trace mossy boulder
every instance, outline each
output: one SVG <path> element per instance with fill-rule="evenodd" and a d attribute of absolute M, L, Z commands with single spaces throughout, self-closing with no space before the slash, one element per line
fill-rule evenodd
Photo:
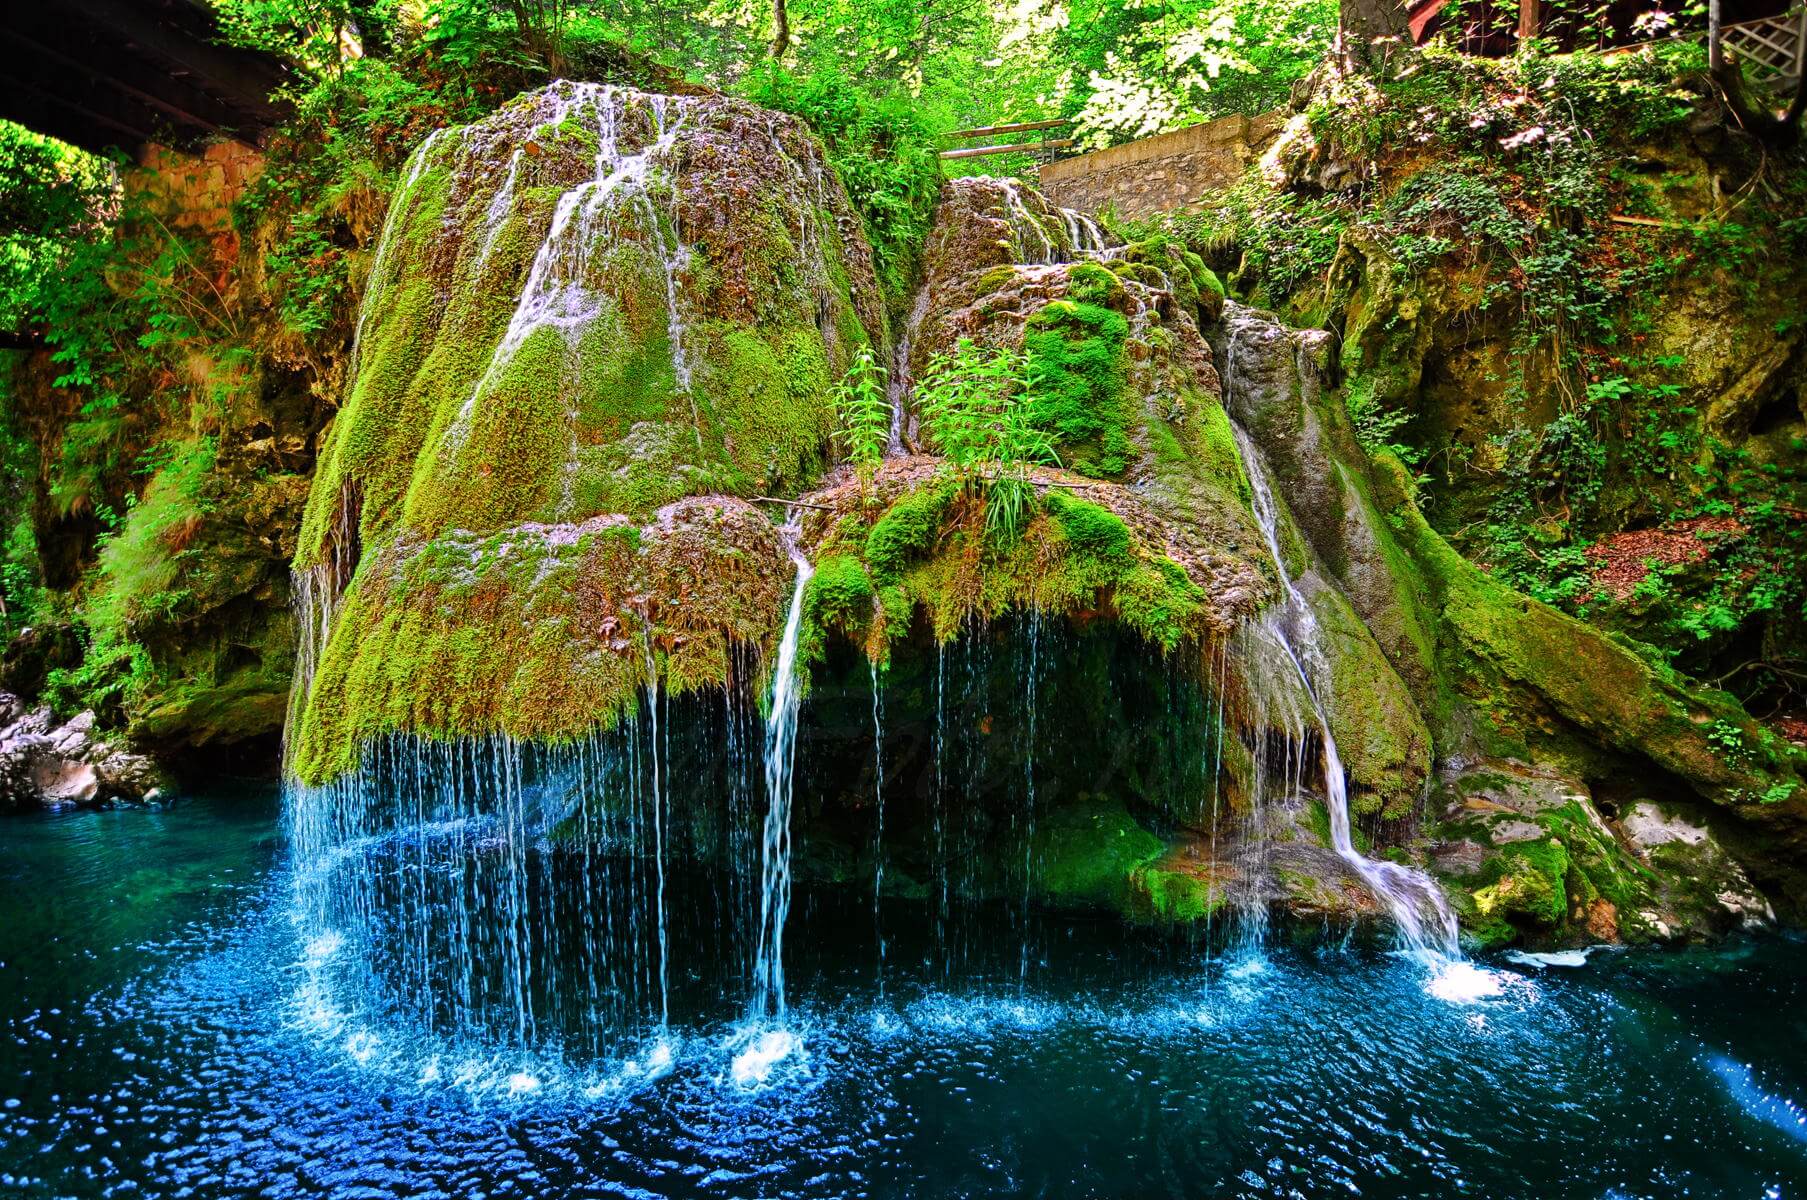
<path fill-rule="evenodd" d="M 828 632 L 848 638 L 882 661 L 892 641 L 907 636 L 918 619 L 925 620 L 939 641 L 951 641 L 971 626 L 1019 611 L 1086 621 L 1105 616 L 1119 621 L 1160 650 L 1198 655 L 1223 641 L 1258 608 L 1268 586 L 1245 554 L 1180 540 L 1167 519 L 1133 490 L 1050 469 L 1036 469 L 1025 478 L 1033 497 L 1014 539 L 1002 544 L 986 525 L 986 498 L 931 458 L 891 459 L 869 475 L 843 470 L 829 486 L 809 494 L 803 534 L 817 560 L 829 565 L 829 582 L 812 584 L 810 609 L 814 643 Z"/>
<path fill-rule="evenodd" d="M 294 560 L 310 577 L 314 620 L 332 611 L 328 642 L 307 652 L 319 666 L 293 732 L 306 779 L 352 766 L 358 741 L 395 729 L 439 737 L 496 731 L 547 739 L 575 736 L 618 713 L 649 672 L 640 640 L 651 639 L 653 669 L 673 689 L 726 678 L 725 637 L 769 643 L 774 594 L 790 571 L 765 520 L 727 502 L 685 506 L 684 497 L 801 491 L 830 463 L 831 387 L 862 349 L 885 341 L 884 315 L 861 225 L 815 138 L 799 120 L 719 96 L 671 96 L 564 81 L 512 101 L 475 125 L 437 132 L 416 152 L 394 197 L 367 287 L 348 389 L 321 456 Z M 722 603 L 668 624 L 669 605 L 708 594 Z M 749 584 L 739 595 L 714 591 L 746 572 Z M 658 555 L 680 545 L 693 561 L 674 565 Z"/>
<path fill-rule="evenodd" d="M 1098 910 L 1127 909 L 1132 901 L 1132 880 L 1139 869 L 1159 858 L 1166 850 L 1165 842 L 1142 827 L 1117 799 L 1106 797 L 1082 798 L 1045 816 L 1037 825 L 1032 851 L 1037 863 L 1036 883 L 1041 903 L 1056 909 Z"/>
<path fill-rule="evenodd" d="M 363 746 L 385 735 L 403 732 L 443 739 L 501 734 L 524 741 L 563 742 L 619 719 L 654 680 L 672 694 L 725 682 L 734 645 L 764 646 L 781 623 L 793 570 L 773 525 L 750 505 L 724 497 L 677 501 L 644 525 L 610 514 L 573 525 L 520 525 L 491 534 L 402 539 L 370 554 L 333 615 L 332 634 L 320 654 L 305 711 L 290 732 L 290 769 L 304 781 L 317 783 L 358 767 Z"/>
<path fill-rule="evenodd" d="M 350 505 L 361 543 L 376 544 L 405 533 L 488 532 L 526 521 L 573 522 L 607 511 L 642 517 L 685 494 L 799 489 L 824 465 L 833 421 L 828 388 L 861 348 L 884 339 L 883 312 L 859 223 L 814 138 L 798 120 L 720 97 L 673 97 L 563 82 L 517 99 L 476 125 L 439 132 L 418 150 L 394 199 L 367 290 L 351 381 L 324 453 L 299 550 L 298 566 L 325 561 Z"/>

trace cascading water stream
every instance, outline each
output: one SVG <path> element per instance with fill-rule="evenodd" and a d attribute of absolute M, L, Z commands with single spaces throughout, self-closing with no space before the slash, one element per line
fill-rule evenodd
<path fill-rule="evenodd" d="M 899 456 L 905 452 L 905 410 L 911 382 L 910 362 L 914 337 L 926 316 L 931 295 L 926 285 L 919 290 L 894 350 L 892 367 L 888 381 L 888 399 L 891 407 L 887 452 L 891 456 Z"/>
<path fill-rule="evenodd" d="M 876 972 L 879 996 L 883 1000 L 886 947 L 882 916 L 882 905 L 884 882 L 884 848 L 885 817 L 882 692 L 878 663 L 870 662 L 874 748 L 874 776 L 875 826 L 874 849 L 873 916 L 877 953 Z"/>
<path fill-rule="evenodd" d="M 786 1014 L 783 959 L 783 934 L 791 896 L 791 808 L 796 737 L 800 700 L 796 670 L 803 604 L 813 567 L 795 546 L 796 527 L 787 525 L 785 536 L 797 573 L 774 673 L 765 737 L 764 768 L 768 805 L 764 828 L 759 937 L 755 963 L 752 1014 L 755 1020 L 782 1025 Z"/>
<path fill-rule="evenodd" d="M 675 388 L 690 401 L 699 448 L 703 439 L 693 391 L 679 281 L 688 263 L 688 251 L 681 238 L 673 235 L 650 187 L 658 168 L 681 134 L 686 110 L 680 99 L 675 117 L 668 113 L 673 101 L 663 96 L 651 97 L 648 111 L 654 139 L 636 153 L 622 153 L 619 126 L 628 102 L 617 88 L 592 84 L 571 84 L 572 95 L 561 97 L 554 127 L 587 104 L 595 112 L 597 143 L 593 177 L 560 195 L 549 229 L 536 254 L 507 329 L 450 426 L 444 442 L 446 454 L 454 456 L 463 448 L 480 397 L 497 382 L 533 332 L 553 326 L 574 342 L 601 314 L 603 301 L 586 287 L 594 249 L 610 240 L 599 236 L 599 225 L 629 211 L 642 227 L 639 233 L 654 252 L 661 271 Z M 567 502 L 575 454 L 566 471 Z"/>
<path fill-rule="evenodd" d="M 660 743 L 659 701 L 661 692 L 656 661 L 653 651 L 649 628 L 643 640 L 647 677 L 646 688 L 651 727 L 650 747 L 651 759 L 651 792 L 654 845 L 653 849 L 656 880 L 656 911 L 658 959 L 659 1026 L 662 1035 L 669 1025 L 669 934 L 666 911 L 665 808 L 663 781 L 663 748 Z"/>
<path fill-rule="evenodd" d="M 1266 630 L 1295 669 L 1322 744 L 1327 808 L 1333 851 L 1355 871 L 1391 914 L 1402 949 L 1414 955 L 1460 956 L 1455 918 L 1440 890 L 1429 878 L 1398 864 L 1370 859 L 1354 847 L 1344 771 L 1322 699 L 1330 685 L 1315 616 L 1287 568 L 1279 539 L 1279 510 L 1265 463 L 1244 429 L 1233 424 L 1233 433 L 1251 485 L 1254 512 L 1285 594 L 1267 618 Z M 1226 379 L 1231 378 L 1233 359 L 1226 363 Z"/>

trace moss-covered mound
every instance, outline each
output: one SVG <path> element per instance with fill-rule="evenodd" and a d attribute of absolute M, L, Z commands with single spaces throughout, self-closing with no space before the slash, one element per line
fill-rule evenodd
<path fill-rule="evenodd" d="M 882 661 L 892 640 L 905 636 L 918 618 L 927 620 L 939 641 L 952 640 L 974 621 L 993 620 L 1012 610 L 1030 610 L 1052 617 L 1111 617 L 1162 649 L 1219 642 L 1260 606 L 1273 587 L 1246 555 L 1196 541 L 1192 531 L 1164 519 L 1140 494 L 1128 488 L 1046 468 L 1029 473 L 1037 503 L 1016 537 L 1004 545 L 986 529 L 984 499 L 930 457 L 892 459 L 867 477 L 845 470 L 835 483 L 807 497 L 812 506 L 804 525 L 816 569 L 805 602 L 816 640 L 829 633 L 846 636 Z"/>
<path fill-rule="evenodd" d="M 1102 257 L 1047 263 L 996 260 L 1020 252 L 1022 237 L 1003 216 L 1015 211 L 1017 226 L 1047 205 L 1035 192 L 989 181 L 959 180 L 945 193 L 926 263 L 924 316 L 911 341 L 911 375 L 921 380 L 935 356 L 951 354 L 961 341 L 1020 352 L 1030 377 L 1029 420 L 1051 437 L 1060 463 L 1078 476 L 1079 495 L 1107 480 L 1134 489 L 1138 506 L 1181 562 L 1215 562 L 1208 587 L 1232 610 L 1247 612 L 1242 600 L 1253 590 L 1270 595 L 1261 535 L 1251 515 L 1249 486 L 1223 405 L 1217 366 L 1198 324 L 1212 309 L 1201 306 L 1202 263 L 1166 240 L 1112 249 Z M 1055 256 L 1069 256 L 1068 244 L 1056 240 Z"/>
<path fill-rule="evenodd" d="M 326 561 L 342 504 L 354 503 L 361 543 L 380 544 L 402 534 L 436 537 L 453 529 L 486 534 L 524 521 L 573 522 L 607 511 L 643 516 L 686 494 L 799 488 L 821 468 L 833 421 L 828 389 L 858 349 L 883 337 L 882 310 L 859 223 L 812 136 L 798 120 L 721 97 L 672 97 L 562 82 L 519 98 L 478 124 L 437 133 L 418 151 L 393 204 L 367 292 L 350 387 L 318 471 L 296 564 Z"/>
<path fill-rule="evenodd" d="M 883 341 L 883 315 L 861 226 L 815 140 L 798 120 L 720 97 L 678 97 L 563 82 L 519 98 L 477 124 L 438 132 L 418 150 L 393 201 L 367 290 L 349 389 L 319 464 L 295 561 L 310 577 L 313 628 L 332 611 L 328 642 L 307 647 L 317 673 L 291 732 L 295 770 L 313 779 L 353 765 L 358 741 L 394 728 L 435 736 L 501 731 L 540 738 L 570 737 L 615 715 L 652 668 L 673 688 L 727 676 L 727 639 L 767 640 L 787 562 L 767 521 L 727 502 L 669 507 L 687 496 L 800 490 L 826 466 L 834 420 L 829 387 L 861 348 Z"/>
<path fill-rule="evenodd" d="M 429 540 L 409 536 L 369 555 L 334 616 L 332 635 L 315 670 L 304 718 L 291 733 L 291 770 L 313 783 L 357 767 L 361 745 L 380 735 L 403 730 L 442 738 L 500 733 L 522 740 L 562 741 L 617 720 L 653 678 L 673 693 L 729 680 L 735 644 L 763 645 L 782 621 L 790 564 L 772 523 L 743 501 L 721 498 L 681 500 L 642 525 L 615 514 L 568 525 L 519 525 L 487 535 L 457 534 Z"/>

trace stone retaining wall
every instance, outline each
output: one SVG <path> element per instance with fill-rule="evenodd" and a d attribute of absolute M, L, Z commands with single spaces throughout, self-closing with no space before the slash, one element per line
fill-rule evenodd
<path fill-rule="evenodd" d="M 1284 114 L 1277 112 L 1253 117 L 1231 116 L 1041 166 L 1040 189 L 1058 205 L 1095 213 L 1109 206 L 1120 216 L 1135 217 L 1183 208 L 1231 185 L 1277 137 L 1285 122 Z"/>
<path fill-rule="evenodd" d="M 260 150 L 234 141 L 220 141 L 190 153 L 153 144 L 144 147 L 138 165 L 143 169 L 128 176 L 127 185 L 158 196 L 168 210 L 168 218 L 176 227 L 206 239 L 224 264 L 236 259 L 238 241 L 232 224 L 231 206 L 256 177 L 265 162 Z"/>

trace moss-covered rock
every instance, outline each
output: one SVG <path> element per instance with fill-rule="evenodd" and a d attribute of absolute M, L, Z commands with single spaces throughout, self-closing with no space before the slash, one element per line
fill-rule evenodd
<path fill-rule="evenodd" d="M 1049 814 L 1037 826 L 1033 851 L 1038 868 L 1036 878 L 1040 902 L 1057 909 L 1128 909 L 1133 899 L 1132 881 L 1140 869 L 1159 858 L 1167 850 L 1164 842 L 1137 823 L 1118 799 L 1094 797 L 1076 801 Z"/>
<path fill-rule="evenodd" d="M 673 97 L 565 83 L 519 98 L 477 125 L 444 131 L 422 146 L 394 200 L 365 303 L 351 383 L 323 459 L 297 559 L 303 568 L 325 560 L 346 497 L 354 498 L 359 539 L 371 545 L 404 533 L 489 532 L 525 521 L 580 521 L 603 511 L 641 516 L 685 494 L 799 488 L 821 467 L 833 421 L 827 391 L 858 349 L 884 337 L 883 315 L 858 221 L 807 129 L 793 119 L 719 97 Z"/>
<path fill-rule="evenodd" d="M 294 562 L 315 577 L 316 604 L 339 607 L 296 729 L 297 767 L 310 779 L 351 765 L 356 741 L 393 728 L 437 736 L 498 731 L 556 740 L 613 718 L 648 673 L 641 651 L 609 648 L 623 639 L 653 638 L 653 668 L 673 689 L 726 678 L 725 637 L 767 642 L 775 582 L 789 572 L 763 519 L 730 504 L 669 507 L 686 496 L 801 490 L 828 464 L 832 385 L 860 349 L 884 339 L 884 317 L 860 224 L 814 138 L 798 120 L 718 96 L 668 96 L 564 82 L 514 100 L 478 124 L 434 134 L 417 152 L 393 201 L 365 300 L 351 380 L 316 476 Z M 706 594 L 722 602 L 671 627 L 657 609 Z M 744 593 L 716 592 L 759 563 Z M 507 663 L 481 661 L 499 641 L 511 647 Z M 681 545 L 688 565 L 659 560 Z M 643 554 L 624 533 L 644 530 Z"/>
<path fill-rule="evenodd" d="M 1035 499 L 1015 540 L 1002 546 L 986 532 L 985 498 L 931 458 L 890 459 L 869 476 L 846 471 L 827 487 L 809 495 L 804 539 L 834 576 L 809 614 L 823 629 L 847 637 L 882 660 L 891 641 L 906 636 L 918 618 L 926 619 L 939 641 L 951 641 L 976 621 L 990 621 L 1015 610 L 1087 621 L 1105 615 L 1122 622 L 1153 645 L 1169 652 L 1217 645 L 1256 610 L 1267 585 L 1244 555 L 1177 539 L 1170 523 L 1131 489 L 1045 469 L 1030 472 L 1026 482 Z M 863 579 L 873 591 L 852 599 Z"/>

